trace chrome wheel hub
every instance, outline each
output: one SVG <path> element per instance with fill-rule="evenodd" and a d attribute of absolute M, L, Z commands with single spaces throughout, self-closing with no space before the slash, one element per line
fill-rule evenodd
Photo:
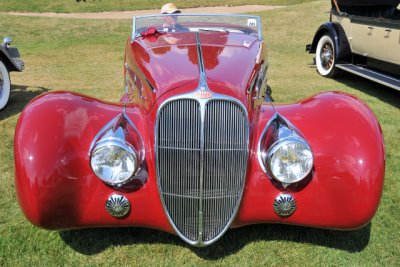
<path fill-rule="evenodd" d="M 325 43 L 322 49 L 320 57 L 323 68 L 328 69 L 329 69 L 332 67 L 334 59 L 333 49 L 330 43 Z"/>
<path fill-rule="evenodd" d="M 321 58 L 324 63 L 328 63 L 332 57 L 332 54 L 330 50 L 327 51 L 326 50 L 323 54 L 322 52 Z"/>

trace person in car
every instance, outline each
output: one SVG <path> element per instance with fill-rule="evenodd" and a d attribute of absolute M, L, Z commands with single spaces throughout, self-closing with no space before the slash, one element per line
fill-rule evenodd
<path fill-rule="evenodd" d="M 168 3 L 164 5 L 163 5 L 160 13 L 164 15 L 169 14 L 171 14 L 171 16 L 164 16 L 164 22 L 163 27 L 165 32 L 185 32 L 190 30 L 177 22 L 178 16 L 174 15 L 175 14 L 180 14 L 181 12 L 176 6 L 176 5 L 172 3 Z"/>

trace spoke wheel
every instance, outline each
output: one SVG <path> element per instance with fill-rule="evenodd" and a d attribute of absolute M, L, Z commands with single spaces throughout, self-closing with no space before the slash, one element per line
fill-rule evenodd
<path fill-rule="evenodd" d="M 318 73 L 323 76 L 328 77 L 332 77 L 336 76 L 337 72 L 337 70 L 335 66 L 336 65 L 335 48 L 333 41 L 330 35 L 323 35 L 320 39 L 317 46 L 316 55 L 316 64 Z"/>

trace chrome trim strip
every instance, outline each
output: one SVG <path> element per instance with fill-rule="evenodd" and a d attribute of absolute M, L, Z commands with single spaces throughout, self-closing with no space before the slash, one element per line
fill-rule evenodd
<path fill-rule="evenodd" d="M 200 79 L 198 87 L 192 92 L 172 97 L 163 102 L 158 108 L 155 125 L 155 130 L 154 134 L 155 138 L 155 156 L 157 179 L 157 184 L 162 204 L 167 217 L 173 228 L 179 237 L 180 237 L 186 242 L 194 246 L 206 246 L 211 244 L 218 240 L 229 228 L 235 218 L 240 206 L 241 200 L 243 195 L 247 169 L 247 163 L 249 155 L 250 129 L 250 122 L 249 124 L 247 109 L 241 102 L 234 98 L 224 95 L 212 93 L 207 84 L 206 75 L 202 61 L 201 46 L 199 38 L 199 33 L 196 34 L 197 46 L 197 50 L 199 54 L 199 71 Z M 198 102 L 201 114 L 201 125 L 200 148 L 200 173 L 199 218 L 198 237 L 196 241 L 193 241 L 184 236 L 177 227 L 168 210 L 163 195 L 163 190 L 161 187 L 158 150 L 159 142 L 158 138 L 160 117 L 160 112 L 167 104 L 179 100 L 194 100 Z M 233 210 L 227 223 L 220 233 L 212 239 L 204 242 L 203 230 L 203 205 L 204 169 L 204 153 L 205 139 L 204 135 L 205 119 L 207 104 L 213 101 L 223 101 L 230 102 L 236 105 L 240 108 L 244 115 L 247 130 L 246 131 L 247 140 L 246 141 L 246 156 L 245 154 L 246 162 L 242 175 L 243 179 L 243 184 L 236 200 L 236 205 Z M 205 91 L 212 94 L 212 98 L 198 98 L 197 93 L 200 91 Z"/>
<path fill-rule="evenodd" d="M 263 38 L 261 26 L 261 20 L 260 16 L 256 16 L 258 23 L 258 38 L 259 40 L 263 40 Z"/>
<path fill-rule="evenodd" d="M 198 57 L 199 68 L 199 72 L 200 78 L 204 78 L 200 80 L 200 84 L 204 85 L 202 86 L 207 86 L 206 78 L 206 74 L 205 72 L 203 56 L 202 51 L 199 32 L 198 34 L 198 31 L 195 36 L 196 38 L 196 46 Z"/>
<path fill-rule="evenodd" d="M 396 90 L 400 90 L 400 87 L 397 86 L 383 81 L 378 79 L 374 78 L 371 76 L 358 72 L 346 67 L 347 64 L 337 64 L 336 67 L 345 71 L 349 72 L 353 74 L 370 80 L 379 84 L 381 84 L 388 87 Z M 385 75 L 384 74 L 360 67 L 357 68 L 359 68 L 363 70 L 366 70 L 380 76 L 382 76 L 388 79 L 394 80 L 394 81 L 398 82 L 400 81 L 392 77 Z M 350 65 L 358 67 L 357 66 L 352 64 Z"/>
<path fill-rule="evenodd" d="M 204 187 L 204 154 L 205 142 L 204 133 L 206 106 L 206 102 L 200 102 L 200 117 L 201 115 L 200 122 L 200 162 L 200 174 L 199 197 L 199 224 L 198 231 L 199 235 L 198 238 L 199 242 L 202 242 L 203 238 L 204 225 L 203 222 L 203 197 L 204 191 L 203 193 Z M 200 88 L 204 88 L 206 91 L 210 91 L 207 84 L 205 71 L 203 57 L 200 40 L 199 33 L 196 33 L 196 46 L 198 55 L 199 67 L 200 78 L 199 82 Z"/>
<path fill-rule="evenodd" d="M 274 121 L 278 119 L 279 115 L 277 112 L 270 118 L 270 119 L 264 128 L 262 132 L 258 141 L 257 150 L 257 156 L 259 164 L 263 171 L 272 179 L 272 178 L 269 174 L 262 160 L 263 155 L 262 157 L 263 150 L 262 152 L 261 149 L 261 142 L 267 130 Z M 263 152 L 267 153 L 267 151 L 265 151 Z"/>
<path fill-rule="evenodd" d="M 133 17 L 132 20 L 133 25 L 132 27 L 132 31 L 131 42 L 133 42 L 133 40 L 137 37 L 135 36 L 136 28 L 136 17 Z"/>

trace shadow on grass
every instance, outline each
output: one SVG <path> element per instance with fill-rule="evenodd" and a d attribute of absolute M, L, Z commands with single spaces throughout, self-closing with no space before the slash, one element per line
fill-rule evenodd
<path fill-rule="evenodd" d="M 400 91 L 393 89 L 377 83 L 356 75 L 346 72 L 342 72 L 336 80 L 337 81 L 347 86 L 365 93 L 375 97 L 395 107 L 400 108 Z"/>
<path fill-rule="evenodd" d="M 217 260 L 236 253 L 249 243 L 260 241 L 287 241 L 291 242 L 302 243 L 344 250 L 353 253 L 361 251 L 368 245 L 370 237 L 371 223 L 358 230 L 352 231 L 340 231 L 310 228 L 298 226 L 266 224 L 248 226 L 230 230 L 218 241 L 214 244 L 203 248 L 198 248 L 188 245 L 177 236 L 159 231 L 150 229 L 140 228 L 106 228 L 63 231 L 59 232 L 60 236 L 68 246 L 80 253 L 87 255 L 92 255 L 100 253 L 109 247 L 114 246 L 142 244 L 168 244 L 188 248 L 201 258 L 211 260 Z"/>
<path fill-rule="evenodd" d="M 21 85 L 12 85 L 12 89 L 10 93 L 10 97 L 6 107 L 0 112 L 0 120 L 2 120 L 12 116 L 16 114 L 19 114 L 28 103 L 31 100 L 37 96 L 43 93 L 50 91 L 51 89 L 46 88 L 42 87 L 35 87 L 33 88 L 29 86 Z"/>

